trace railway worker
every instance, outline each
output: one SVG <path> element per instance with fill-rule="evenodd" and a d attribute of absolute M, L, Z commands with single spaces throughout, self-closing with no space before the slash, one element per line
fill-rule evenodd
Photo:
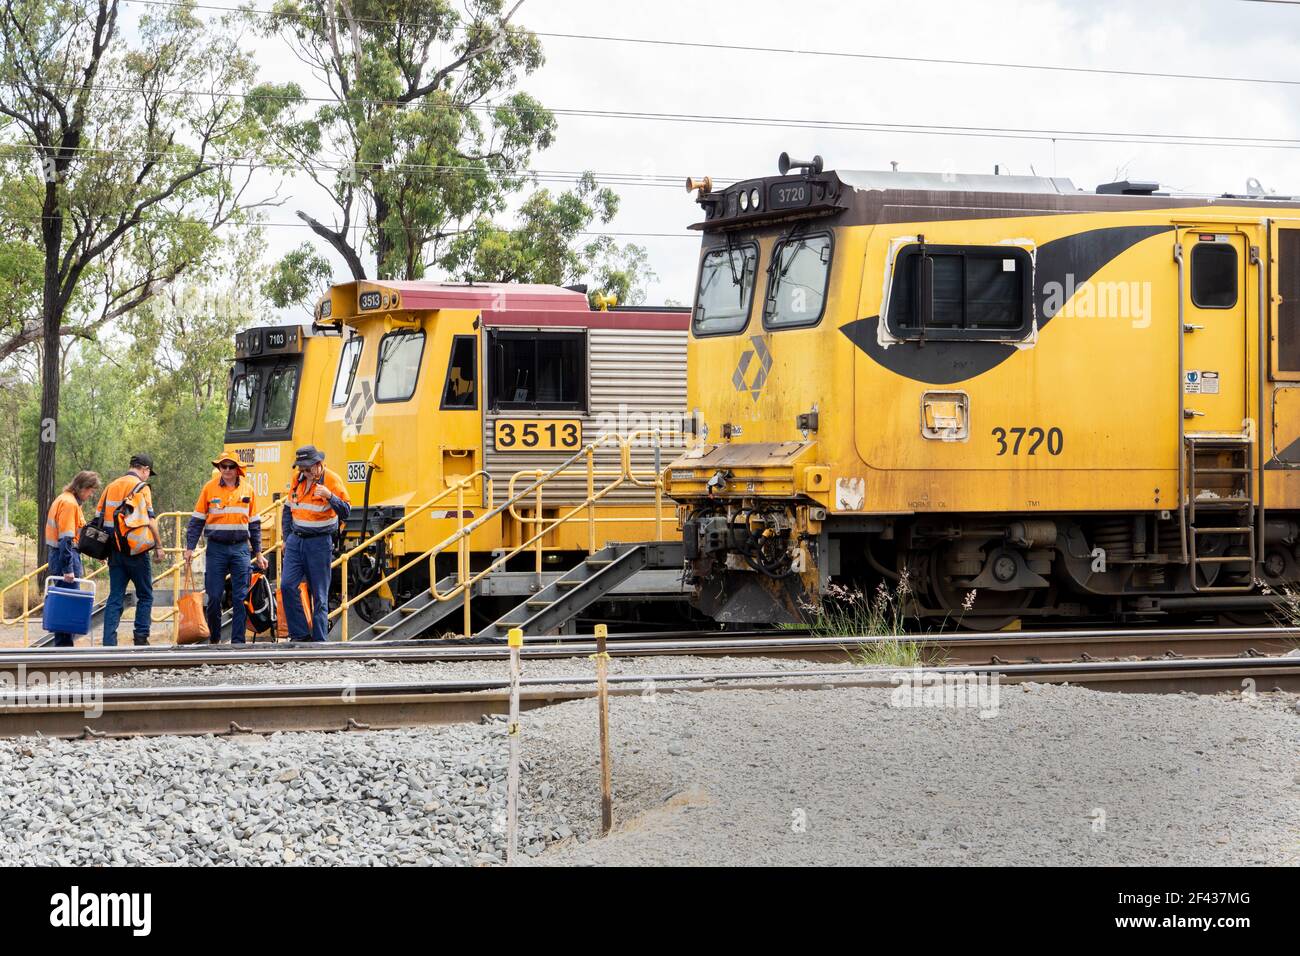
<path fill-rule="evenodd" d="M 324 453 L 309 444 L 297 450 L 294 465 L 297 473 L 290 484 L 288 496 L 282 509 L 283 568 L 280 585 L 288 633 L 291 641 L 325 642 L 328 630 L 328 597 L 334 536 L 341 520 L 346 520 L 350 512 L 350 498 L 345 484 L 339 475 L 324 466 Z M 305 579 L 312 606 L 312 621 L 307 623 L 298 587 Z"/>
<path fill-rule="evenodd" d="M 261 551 L 261 527 L 255 492 L 242 467 L 234 457 L 223 453 L 211 463 L 218 473 L 203 486 L 187 526 L 184 558 L 188 569 L 200 536 L 206 537 L 205 578 L 206 612 L 211 644 L 220 642 L 222 605 L 225 577 L 230 576 L 232 604 L 231 644 L 244 645 L 247 613 L 245 605 L 250 579 L 250 560 L 263 570 L 268 564 Z"/>
<path fill-rule="evenodd" d="M 53 586 L 76 588 L 72 581 L 85 576 L 77 544 L 78 535 L 85 522 L 82 506 L 100 488 L 100 479 L 97 473 L 90 471 L 80 471 L 55 499 L 48 513 L 45 531 L 45 542 L 48 548 L 47 576 L 63 578 Z M 57 632 L 53 634 L 55 647 L 71 647 L 75 643 L 73 634 Z"/>
<path fill-rule="evenodd" d="M 152 456 L 140 452 L 130 459 L 130 468 L 126 474 L 108 483 L 98 501 L 97 509 L 103 513 L 105 525 L 119 529 L 115 539 L 117 547 L 108 556 L 110 588 L 104 615 L 103 646 L 117 646 L 117 631 L 123 609 L 127 584 L 134 585 L 137 600 L 133 629 L 134 645 L 148 645 L 153 605 L 153 585 L 150 553 L 161 540 L 148 481 L 155 473 Z M 123 534 L 123 522 L 117 521 L 117 512 L 127 505 L 131 513 L 131 527 Z"/>

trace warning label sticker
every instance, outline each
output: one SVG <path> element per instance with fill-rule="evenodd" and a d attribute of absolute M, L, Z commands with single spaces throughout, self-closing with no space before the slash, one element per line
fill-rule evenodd
<path fill-rule="evenodd" d="M 1188 370 L 1185 372 L 1184 391 L 1188 394 L 1219 394 L 1219 372 L 1209 370 Z"/>

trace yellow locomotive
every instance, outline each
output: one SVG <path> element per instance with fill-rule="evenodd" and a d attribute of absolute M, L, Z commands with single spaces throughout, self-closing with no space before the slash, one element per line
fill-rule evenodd
<path fill-rule="evenodd" d="M 228 410 L 224 451 L 241 462 L 263 508 L 267 506 L 284 490 L 296 448 L 308 444 L 327 444 L 324 416 L 328 401 L 328 386 L 338 361 L 341 339 L 337 329 L 299 324 L 250 328 L 236 334 L 235 355 L 228 387 Z M 275 540 L 279 530 L 268 525 L 268 548 Z"/>
<path fill-rule="evenodd" d="M 348 485 L 353 505 L 340 545 L 349 570 L 347 595 L 367 595 L 356 610 L 371 622 L 457 570 L 460 535 L 466 537 L 466 571 L 485 568 L 504 556 L 502 567 L 559 571 L 611 541 L 644 541 L 668 535 L 673 513 L 654 481 L 656 454 L 681 452 L 680 425 L 684 411 L 687 310 L 632 308 L 593 311 L 581 290 L 537 285 L 361 281 L 335 285 L 316 307 L 316 325 L 342 333 L 334 369 L 323 372 L 315 442 Z M 627 462 L 646 480 L 623 479 L 620 438 L 641 435 Z M 503 503 L 557 469 L 536 491 L 504 508 Z M 589 497 L 596 499 L 571 520 L 561 520 Z M 535 547 L 519 550 L 541 532 Z"/>
<path fill-rule="evenodd" d="M 781 156 L 780 175 L 751 179 L 715 192 L 708 181 L 687 181 L 704 211 L 702 256 L 689 345 L 688 403 L 696 432 L 692 447 L 668 469 L 669 494 L 679 502 L 687 564 L 699 608 L 721 621 L 797 621 L 815 610 L 832 579 L 893 588 L 905 573 L 915 614 L 989 629 L 1027 618 L 1261 610 L 1300 574 L 1300 202 L 1254 196 L 1187 196 L 1162 193 L 1155 183 L 1113 182 L 1089 194 L 1055 178 L 833 171 Z"/>

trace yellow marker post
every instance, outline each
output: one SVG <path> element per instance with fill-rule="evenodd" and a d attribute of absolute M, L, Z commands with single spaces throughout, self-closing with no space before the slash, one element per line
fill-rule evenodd
<path fill-rule="evenodd" d="M 597 624 L 594 630 L 597 646 L 597 653 L 593 656 L 596 666 L 598 697 L 599 737 L 601 768 L 601 805 L 602 835 L 608 835 L 612 829 L 612 776 L 609 749 L 609 706 L 607 672 L 609 657 L 606 647 L 608 629 L 607 625 Z"/>
<path fill-rule="evenodd" d="M 510 656 L 510 678 L 511 682 L 509 708 L 508 736 L 509 744 L 509 757 L 507 787 L 507 865 L 513 865 L 517 849 L 517 809 L 519 778 L 519 746 L 520 738 L 519 705 L 520 653 L 523 643 L 523 631 L 519 628 L 511 628 L 508 632 L 508 644 Z"/>

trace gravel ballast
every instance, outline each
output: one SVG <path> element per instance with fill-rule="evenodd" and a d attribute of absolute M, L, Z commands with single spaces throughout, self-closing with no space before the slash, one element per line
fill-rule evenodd
<path fill-rule="evenodd" d="M 1033 684 L 1002 687 L 997 716 L 982 720 L 974 709 L 890 706 L 890 689 L 665 694 L 611 705 L 617 828 L 611 838 L 568 842 L 544 854 L 545 863 L 636 865 L 874 864 L 1149 865 L 1297 864 L 1300 858 L 1300 705 L 1292 695 L 1261 695 L 1254 699 L 1184 695 L 1133 695 Z M 598 781 L 594 764 L 581 758 L 595 735 L 595 705 L 582 700 L 526 715 L 527 751 L 541 768 L 551 769 L 570 824 L 582 838 L 596 832 Z"/>
<path fill-rule="evenodd" d="M 506 745 L 502 721 L 429 730 L 326 734 L 73 741 L 26 738 L 0 743 L 0 864 L 70 865 L 125 864 L 499 864 L 504 862 Z M 545 841 L 569 834 L 559 814 L 534 805 L 529 786 L 522 796 L 521 849 L 536 856 Z"/>
<path fill-rule="evenodd" d="M 1295 864 L 1300 861 L 1300 718 L 1295 697 L 1242 698 L 1120 694 L 1046 685 L 1003 686 L 996 714 L 983 720 L 974 708 L 891 707 L 892 690 L 872 688 L 763 692 L 743 690 L 646 694 L 611 701 L 616 831 L 600 839 L 596 709 L 593 701 L 571 702 L 523 714 L 522 856 L 535 864 L 683 864 Z M 505 726 L 498 719 L 483 724 L 401 731 L 84 741 L 0 740 L 0 863 L 63 864 L 183 863 L 496 865 L 504 859 Z"/>

